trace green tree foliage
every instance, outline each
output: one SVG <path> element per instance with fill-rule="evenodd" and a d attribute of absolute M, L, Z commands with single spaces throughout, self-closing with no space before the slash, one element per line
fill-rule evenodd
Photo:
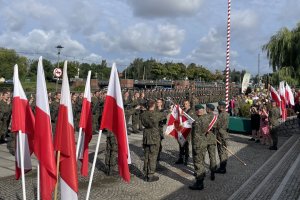
<path fill-rule="evenodd" d="M 45 75 L 46 80 L 51 81 L 53 77 L 53 73 L 54 67 L 50 61 L 46 59 L 43 59 L 43 64 Z M 31 80 L 36 80 L 37 72 L 38 60 L 32 60 L 28 70 L 27 77 Z"/>
<path fill-rule="evenodd" d="M 15 52 L 15 50 L 10 49 L 0 48 L 0 77 L 3 77 L 8 80 L 13 78 L 13 68 L 15 64 L 18 64 L 19 76 L 21 80 L 25 78 L 27 70 L 28 62 L 27 58 L 19 55 Z"/>
<path fill-rule="evenodd" d="M 295 29 L 290 30 L 286 28 L 283 28 L 276 33 L 276 34 L 271 37 L 268 43 L 264 45 L 262 49 L 267 52 L 267 56 L 269 60 L 270 65 L 272 68 L 274 72 L 284 67 L 288 67 L 293 69 L 297 74 L 298 75 L 300 75 L 300 23 L 298 23 Z"/>

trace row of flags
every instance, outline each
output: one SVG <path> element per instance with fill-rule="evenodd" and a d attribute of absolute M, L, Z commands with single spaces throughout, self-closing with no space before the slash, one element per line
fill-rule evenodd
<path fill-rule="evenodd" d="M 23 199 L 26 199 L 26 195 L 25 178 L 24 174 L 32 169 L 31 160 L 32 153 L 34 153 L 38 161 L 38 190 L 40 193 L 39 197 L 46 200 L 52 199 L 52 194 L 57 184 L 58 176 L 60 181 L 61 199 L 78 199 L 78 189 L 77 158 L 82 162 L 81 169 L 81 174 L 88 177 L 88 145 L 92 138 L 92 123 L 90 82 L 91 72 L 88 73 L 81 113 L 79 136 L 76 149 L 75 142 L 75 134 L 69 84 L 67 73 L 67 60 L 64 64 L 61 97 L 54 138 L 52 138 L 52 131 L 47 89 L 41 56 L 38 61 L 36 96 L 36 106 L 35 115 L 33 114 L 18 76 L 18 66 L 14 65 L 14 86 L 12 116 L 12 132 L 17 133 L 16 146 L 16 179 L 22 178 Z M 126 182 L 130 182 L 130 175 L 128 166 L 131 162 L 123 104 L 118 74 L 115 64 L 113 64 L 100 128 L 99 135 L 101 130 L 106 129 L 112 131 L 116 136 L 118 143 L 118 162 L 120 175 Z M 57 190 L 55 190 L 55 197 L 56 199 Z M 90 181 L 92 180 L 92 173 Z"/>
<path fill-rule="evenodd" d="M 281 81 L 279 84 L 279 89 L 278 93 L 271 85 L 270 89 L 270 93 L 272 98 L 277 104 L 280 108 L 281 115 L 282 117 L 282 121 L 286 121 L 287 117 L 287 113 L 286 106 L 293 106 L 295 105 L 293 92 L 287 82 Z"/>

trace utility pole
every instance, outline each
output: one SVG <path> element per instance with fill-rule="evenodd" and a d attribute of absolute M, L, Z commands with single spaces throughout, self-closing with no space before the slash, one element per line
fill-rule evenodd
<path fill-rule="evenodd" d="M 61 51 L 64 47 L 60 45 L 59 45 L 54 48 L 57 48 L 57 53 L 58 59 L 57 64 L 57 68 L 59 68 L 59 60 Z M 56 81 L 56 91 L 57 93 L 58 82 L 59 78 L 57 76 Z"/>

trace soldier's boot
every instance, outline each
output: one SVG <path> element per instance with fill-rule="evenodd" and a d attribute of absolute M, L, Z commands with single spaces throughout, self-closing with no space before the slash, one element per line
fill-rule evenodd
<path fill-rule="evenodd" d="M 203 190 L 204 188 L 203 179 L 197 179 L 195 183 L 193 185 L 189 186 L 189 189 L 194 190 Z"/>
<path fill-rule="evenodd" d="M 185 156 L 184 163 L 185 166 L 189 165 L 188 164 L 189 156 Z"/>
<path fill-rule="evenodd" d="M 159 178 L 160 177 L 153 175 L 149 177 L 147 177 L 147 182 L 154 182 L 159 180 Z"/>
<path fill-rule="evenodd" d="M 179 158 L 175 163 L 176 164 L 183 164 L 183 157 L 181 155 Z"/>
<path fill-rule="evenodd" d="M 214 172 L 216 173 L 225 174 L 226 172 L 226 168 L 227 162 L 225 161 L 220 163 L 220 167 Z"/>
<path fill-rule="evenodd" d="M 213 182 L 215 179 L 215 170 L 211 170 L 211 176 L 210 178 Z"/>

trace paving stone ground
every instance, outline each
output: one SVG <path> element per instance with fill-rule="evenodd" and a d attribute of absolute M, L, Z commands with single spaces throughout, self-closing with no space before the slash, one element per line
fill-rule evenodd
<path fill-rule="evenodd" d="M 138 134 L 133 134 L 129 136 L 130 149 L 133 163 L 130 167 L 131 177 L 131 182 L 128 184 L 124 182 L 117 176 L 109 177 L 104 174 L 104 162 L 105 134 L 102 138 L 91 192 L 90 199 L 107 199 L 111 200 L 120 199 L 147 199 L 151 200 L 160 199 L 227 199 L 250 177 L 276 152 L 270 151 L 267 146 L 248 141 L 249 137 L 241 134 L 230 134 L 229 149 L 235 154 L 247 163 L 247 167 L 243 165 L 231 155 L 228 162 L 228 173 L 224 175 L 217 174 L 215 182 L 210 180 L 208 171 L 204 184 L 206 188 L 202 191 L 190 191 L 187 186 L 194 183 L 192 159 L 187 166 L 173 164 L 178 159 L 178 143 L 172 138 L 167 137 L 163 142 L 163 151 L 161 157 L 161 161 L 157 169 L 157 174 L 160 178 L 158 182 L 148 183 L 143 181 L 143 162 L 142 133 Z M 8 163 L 14 161 L 14 157 L 8 155 L 7 151 L 3 143 L 0 147 L 0 200 L 22 199 L 21 181 L 15 181 L 12 170 L 14 163 L 7 167 Z M 36 199 L 36 170 L 34 169 L 26 175 L 27 199 Z M 294 171 L 295 177 L 287 182 L 294 186 L 290 188 L 284 188 L 283 192 L 292 193 L 291 199 L 300 195 L 296 192 L 299 188 L 299 167 Z M 85 199 L 86 192 L 88 184 L 88 178 L 79 176 L 79 199 Z M 97 135 L 94 134 L 90 149 L 90 166 L 91 166 L 93 158 Z M 289 137 L 279 137 L 279 148 Z M 206 164 L 208 168 L 208 156 L 206 156 Z"/>

